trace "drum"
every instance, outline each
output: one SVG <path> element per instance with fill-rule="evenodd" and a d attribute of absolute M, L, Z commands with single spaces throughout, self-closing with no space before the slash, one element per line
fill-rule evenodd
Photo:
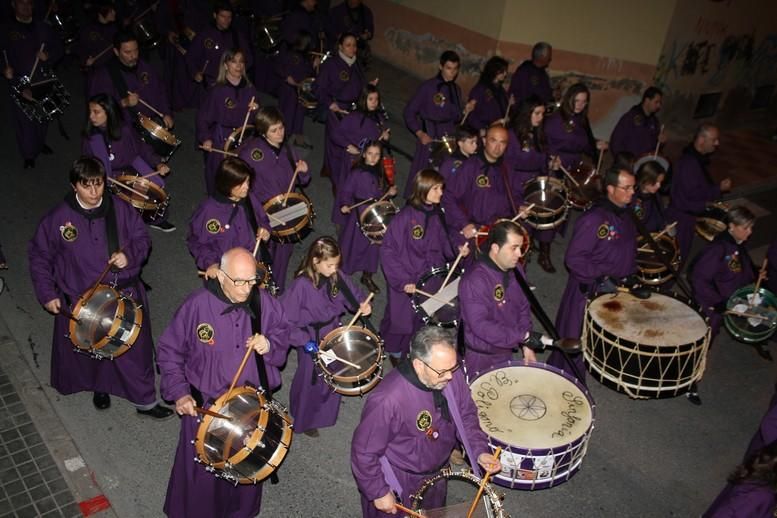
<path fill-rule="evenodd" d="M 115 186 L 111 188 L 112 192 L 120 198 L 129 203 L 139 211 L 143 219 L 147 223 L 153 223 L 164 218 L 171 198 L 166 193 L 163 188 L 149 180 L 140 176 L 129 174 L 122 174 L 114 179 L 131 188 L 134 192 Z"/>
<path fill-rule="evenodd" d="M 374 388 L 382 378 L 383 361 L 385 357 L 383 351 L 383 344 L 379 337 L 366 328 L 351 326 L 350 328 L 340 327 L 329 332 L 321 341 L 319 351 L 314 360 L 325 381 L 336 393 L 347 396 L 362 396 Z M 339 360 L 344 360 L 352 365 L 347 364 Z"/>
<path fill-rule="evenodd" d="M 160 44 L 161 37 L 154 25 L 153 20 L 143 18 L 134 22 L 132 30 L 137 39 L 139 46 L 147 51 L 155 48 Z"/>
<path fill-rule="evenodd" d="M 710 337 L 710 329 L 700 312 L 683 301 L 664 294 L 653 293 L 649 299 L 639 299 L 627 293 L 601 295 L 587 304 L 582 337 L 583 353 L 593 375 L 602 382 L 634 398 L 670 397 L 685 393 L 692 384 L 700 380 L 703 374 Z"/>
<path fill-rule="evenodd" d="M 274 400 L 267 400 L 262 390 L 247 386 L 234 388 L 231 394 L 225 393 L 215 401 L 209 410 L 230 418 L 230 420 L 208 415 L 202 417 L 196 436 L 195 445 L 197 456 L 196 461 L 202 464 L 218 478 L 224 479 L 234 484 L 254 484 L 265 479 L 278 469 L 288 453 L 293 437 L 292 420 L 285 408 Z"/>
<path fill-rule="evenodd" d="M 181 141 L 173 134 L 162 126 L 143 114 L 137 113 L 138 118 L 136 122 L 136 126 L 143 141 L 150 145 L 156 154 L 161 157 L 162 162 L 168 162 L 174 153 L 181 144 Z"/>
<path fill-rule="evenodd" d="M 594 201 L 602 195 L 602 178 L 595 168 L 592 164 L 581 161 L 577 166 L 569 171 L 570 175 L 578 182 L 576 186 L 565 174 L 564 182 L 568 190 L 569 205 L 576 209 L 585 210 Z"/>
<path fill-rule="evenodd" d="M 430 156 L 429 160 L 431 167 L 438 169 L 444 160 L 453 154 L 457 149 L 457 144 L 454 136 L 445 134 L 439 139 L 434 140 L 429 146 L 430 152 Z"/>
<path fill-rule="evenodd" d="M 361 230 L 364 235 L 371 243 L 381 245 L 388 225 L 395 215 L 400 211 L 391 201 L 379 201 L 367 206 L 361 214 L 359 218 L 359 225 Z"/>
<path fill-rule="evenodd" d="M 301 242 L 312 231 L 315 214 L 312 204 L 303 193 L 290 192 L 284 204 L 285 193 L 273 197 L 262 205 L 270 220 L 271 238 L 280 243 L 288 243 Z"/>
<path fill-rule="evenodd" d="M 477 407 L 481 429 L 487 434 L 492 452 L 501 446 L 502 471 L 492 476 L 495 483 L 509 488 L 530 490 L 549 488 L 569 480 L 580 468 L 595 422 L 595 404 L 585 387 L 574 378 L 554 367 L 540 363 L 528 363 L 510 360 L 491 367 L 489 371 L 475 374 L 470 385 L 472 397 Z"/>
<path fill-rule="evenodd" d="M 242 131 L 242 126 L 234 129 L 225 141 L 223 150 L 227 152 L 236 152 L 240 145 L 253 134 L 254 126 L 255 125 L 249 124 L 246 127 L 242 140 L 239 138 Z"/>
<path fill-rule="evenodd" d="M 416 511 L 426 511 L 423 516 L 466 516 L 473 500 L 477 493 L 482 480 L 469 471 L 455 471 L 450 468 L 444 468 L 436 475 L 423 481 L 416 492 L 410 495 L 412 509 Z M 510 518 L 504 507 L 503 501 L 504 495 L 498 493 L 490 483 L 485 484 L 480 502 L 473 512 L 473 517 Z M 424 508 L 424 495 L 437 484 L 445 484 L 448 489 L 446 505 L 443 509 L 434 509 Z M 458 496 L 457 501 L 451 502 L 454 493 Z M 444 510 L 446 514 L 437 514 Z"/>
<path fill-rule="evenodd" d="M 140 332 L 143 322 L 143 316 L 141 308 L 133 299 L 120 293 L 108 285 L 99 284 L 94 290 L 90 289 L 81 296 L 72 312 L 73 318 L 69 324 L 69 338 L 78 350 L 89 354 L 96 359 L 115 359 L 129 350 L 135 342 Z"/>
<path fill-rule="evenodd" d="M 527 181 L 524 185 L 524 204 L 535 204 L 525 220 L 526 224 L 537 230 L 547 230 L 556 228 L 564 222 L 568 216 L 567 189 L 564 183 L 556 178 L 545 176 L 540 176 Z"/>
<path fill-rule="evenodd" d="M 42 66 L 35 76 L 35 80 L 31 82 L 27 76 L 22 76 L 10 84 L 12 96 L 17 105 L 30 120 L 39 123 L 51 121 L 63 114 L 65 109 L 70 103 L 70 95 L 54 72 Z"/>
<path fill-rule="evenodd" d="M 523 239 L 521 247 L 521 257 L 519 261 L 521 265 L 525 265 L 531 252 L 531 237 L 527 229 L 523 225 L 517 221 L 515 221 L 519 228 Z M 478 251 L 484 254 L 488 252 L 482 248 L 487 241 L 488 234 L 492 226 L 493 225 L 481 225 L 478 230 L 478 236 L 476 236 L 476 246 Z M 496 223 L 504 221 L 512 221 L 505 218 L 501 218 L 496 221 Z"/>
<path fill-rule="evenodd" d="M 64 15 L 53 11 L 49 13 L 48 21 L 54 30 L 58 33 L 62 40 L 63 45 L 67 47 L 73 44 L 78 38 L 78 27 L 74 18 L 68 15 Z"/>
<path fill-rule="evenodd" d="M 728 210 L 728 206 L 719 202 L 706 207 L 702 215 L 697 218 L 695 230 L 699 236 L 708 241 L 712 241 L 719 234 L 727 229 L 727 224 L 726 222 Z"/>
<path fill-rule="evenodd" d="M 411 304 L 414 310 L 420 317 L 426 325 L 434 325 L 449 328 L 458 326 L 460 312 L 458 300 L 458 287 L 460 278 L 463 274 L 463 270 L 460 266 L 454 271 L 444 289 L 440 292 L 440 287 L 450 271 L 450 264 L 444 266 L 432 268 L 429 272 L 425 273 L 416 284 L 416 288 L 427 293 L 434 294 L 434 298 L 428 297 L 419 293 L 414 293 L 411 297 Z"/>
<path fill-rule="evenodd" d="M 736 340 L 747 343 L 758 343 L 768 340 L 777 331 L 777 297 L 769 290 L 759 287 L 757 295 L 753 298 L 754 285 L 750 284 L 735 291 L 727 302 L 727 310 L 739 313 L 747 313 L 743 317 L 727 313 L 724 318 L 724 325 L 729 332 Z"/>
<path fill-rule="evenodd" d="M 654 286 L 662 284 L 666 282 L 674 276 L 660 259 L 661 255 L 667 258 L 675 271 L 678 270 L 680 263 L 679 247 L 675 238 L 665 234 L 656 237 L 659 233 L 652 233 L 654 240 L 658 246 L 664 253 L 652 250 L 649 244 L 645 242 L 644 237 L 638 235 L 637 242 L 637 257 L 636 259 L 639 277 L 645 284 Z M 645 252 L 644 248 L 650 250 Z"/>
<path fill-rule="evenodd" d="M 297 95 L 298 101 L 305 109 L 312 110 L 316 109 L 318 102 L 313 92 L 313 86 L 315 82 L 315 78 L 311 77 L 312 78 L 307 78 L 298 84 L 297 89 Z"/>
<path fill-rule="evenodd" d="M 633 172 L 636 176 L 643 164 L 654 161 L 658 163 L 665 171 L 669 171 L 670 164 L 669 160 L 665 157 L 661 155 L 655 155 L 652 153 L 648 153 L 640 156 L 634 163 Z"/>
<path fill-rule="evenodd" d="M 266 289 L 271 295 L 277 295 L 279 288 L 276 283 L 272 271 L 271 266 L 259 260 L 256 260 L 256 273 L 257 285 L 261 288 Z"/>

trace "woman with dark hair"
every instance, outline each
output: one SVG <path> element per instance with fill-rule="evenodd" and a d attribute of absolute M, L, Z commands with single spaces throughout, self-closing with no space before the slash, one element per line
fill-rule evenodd
<path fill-rule="evenodd" d="M 170 168 L 151 152 L 149 146 L 144 146 L 136 133 L 123 118 L 120 107 L 111 96 L 100 93 L 88 99 L 88 117 L 82 142 L 82 154 L 89 156 L 93 156 L 101 162 L 109 178 L 116 178 L 123 175 L 136 175 L 144 176 L 156 173 L 147 180 L 164 189 L 165 183 L 162 177 L 169 174 Z M 166 220 L 166 215 L 151 222 L 151 227 L 164 232 L 173 232 L 176 227 Z"/>
<path fill-rule="evenodd" d="M 469 249 L 463 238 L 457 251 L 449 238 L 449 231 L 440 204 L 443 196 L 444 178 L 433 169 L 423 169 L 416 174 L 412 182 L 412 194 L 406 205 L 389 224 L 380 249 L 380 260 L 387 287 L 387 306 L 379 329 L 392 364 L 397 365 L 402 357 L 408 354 L 412 335 L 424 324 L 412 308 L 410 296 L 414 293 L 416 284 L 424 274 L 453 260 L 458 252 L 468 255 Z"/>
<path fill-rule="evenodd" d="M 588 107 L 590 100 L 590 93 L 587 87 L 582 83 L 576 83 L 569 87 L 564 94 L 559 110 L 551 115 L 545 122 L 544 128 L 548 141 L 549 154 L 559 156 L 564 167 L 568 169 L 578 166 L 584 155 L 596 160 L 597 150 L 602 151 L 607 150 L 607 142 L 594 138 L 588 117 Z"/>
<path fill-rule="evenodd" d="M 486 63 L 477 83 L 470 92 L 469 99 L 477 102 L 468 119 L 468 124 L 477 130 L 483 130 L 498 121 L 503 123 L 507 113 L 507 107 L 512 103 L 508 97 L 503 84 L 507 76 L 508 63 L 503 57 L 493 56 Z"/>
<path fill-rule="evenodd" d="M 286 193 L 297 170 L 295 186 L 306 186 L 310 181 L 307 162 L 297 158 L 291 145 L 285 141 L 285 128 L 282 114 L 275 106 L 259 108 L 254 120 L 256 136 L 245 141 L 240 148 L 239 155 L 253 170 L 255 175 L 251 185 L 251 191 L 262 205 L 274 197 Z M 280 290 L 284 288 L 289 261 L 294 249 L 294 243 L 282 243 L 272 240 L 269 247 L 273 261 L 272 266 L 275 280 Z"/>
<path fill-rule="evenodd" d="M 254 177 L 254 172 L 241 158 L 227 157 L 222 161 L 217 170 L 215 180 L 215 193 L 204 200 L 193 213 L 190 223 L 187 245 L 198 269 L 205 271 L 205 278 L 216 278 L 221 256 L 230 249 L 237 247 L 253 250 L 258 238 L 266 242 L 269 237 L 269 220 L 260 202 L 250 190 L 250 185 Z"/>
<path fill-rule="evenodd" d="M 195 134 L 196 141 L 206 151 L 213 149 L 223 149 L 226 142 L 232 132 L 241 128 L 248 112 L 258 109 L 257 92 L 246 76 L 246 53 L 241 50 L 227 50 L 222 55 L 217 79 L 215 84 L 208 92 L 203 103 L 197 112 Z M 207 152 L 205 156 L 205 184 L 208 195 L 215 193 L 215 178 L 216 170 L 223 156 L 215 152 Z"/>
<path fill-rule="evenodd" d="M 278 84 L 278 100 L 280 109 L 289 126 L 289 134 L 293 139 L 294 145 L 306 148 L 312 148 L 312 145 L 306 144 L 304 138 L 304 121 L 306 109 L 299 101 L 298 92 L 304 80 L 315 77 L 314 67 L 309 58 L 308 54 L 311 38 L 308 33 L 300 33 L 293 45 L 282 45 L 278 54 L 274 59 L 274 69 Z"/>
<path fill-rule="evenodd" d="M 381 164 L 382 146 L 379 141 L 371 141 L 363 144 L 364 148 L 358 163 L 352 169 L 342 185 L 341 193 L 338 197 L 340 205 L 339 210 L 347 219 L 340 232 L 340 241 L 344 254 L 342 270 L 349 275 L 362 270 L 361 282 L 371 291 L 377 293 L 379 289 L 372 279 L 372 275 L 377 272 L 380 244 L 373 243 L 365 237 L 360 228 L 360 216 L 370 203 L 364 201 L 372 199 L 376 201 L 385 195 L 392 197 L 396 196 L 397 190 L 395 186 L 389 186 Z M 351 209 L 350 206 L 361 202 L 365 202 L 357 208 Z"/>
<path fill-rule="evenodd" d="M 317 373 L 312 357 L 304 351 L 304 347 L 310 340 L 317 344 L 331 331 L 340 325 L 340 317 L 346 313 L 361 310 L 364 317 L 371 314 L 371 304 L 360 303 L 367 298 L 348 276 L 338 270 L 341 256 L 340 249 L 334 238 L 325 236 L 313 242 L 287 290 L 280 300 L 292 331 L 289 338 L 291 346 L 297 349 L 298 366 L 290 390 L 290 412 L 294 419 L 294 433 L 302 433 L 314 437 L 318 436 L 318 428 L 333 426 L 336 422 L 342 397 L 331 389 Z"/>
<path fill-rule="evenodd" d="M 663 230 L 666 225 L 665 209 L 657 195 L 666 177 L 666 169 L 657 161 L 646 161 L 640 165 L 636 175 L 637 188 L 631 203 L 631 207 L 649 232 L 657 232 Z"/>

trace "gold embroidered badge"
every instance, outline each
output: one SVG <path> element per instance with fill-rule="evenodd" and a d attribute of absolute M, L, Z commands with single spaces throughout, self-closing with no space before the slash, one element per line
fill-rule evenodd
<path fill-rule="evenodd" d="M 218 234 L 221 230 L 221 226 L 220 222 L 216 219 L 215 218 L 213 219 L 209 219 L 206 223 L 206 229 L 209 233 L 214 234 Z"/>
<path fill-rule="evenodd" d="M 213 339 L 215 334 L 214 328 L 210 324 L 206 323 L 202 323 L 197 326 L 196 331 L 198 339 L 202 342 L 211 345 L 215 343 Z"/>

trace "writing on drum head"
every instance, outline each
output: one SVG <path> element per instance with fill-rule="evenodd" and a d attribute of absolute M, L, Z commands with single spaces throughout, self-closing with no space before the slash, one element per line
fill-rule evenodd
<path fill-rule="evenodd" d="M 566 409 L 559 414 L 566 419 L 562 423 L 559 429 L 551 434 L 551 437 L 556 438 L 563 437 L 571 432 L 577 423 L 581 421 L 580 417 L 574 414 L 578 414 L 578 407 L 582 407 L 584 404 L 583 398 L 565 390 L 562 394 L 563 399 L 566 404 Z"/>

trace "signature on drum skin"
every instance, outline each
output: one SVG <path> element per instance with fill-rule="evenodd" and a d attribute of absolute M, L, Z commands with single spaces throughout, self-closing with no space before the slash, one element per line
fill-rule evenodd
<path fill-rule="evenodd" d="M 583 400 L 580 396 L 576 396 L 572 393 L 568 391 L 563 391 L 562 396 L 563 400 L 567 402 L 567 409 L 559 413 L 567 420 L 561 424 L 561 428 L 551 434 L 551 438 L 557 438 L 564 437 L 575 425 L 581 418 L 577 416 L 577 407 L 584 405 Z"/>

